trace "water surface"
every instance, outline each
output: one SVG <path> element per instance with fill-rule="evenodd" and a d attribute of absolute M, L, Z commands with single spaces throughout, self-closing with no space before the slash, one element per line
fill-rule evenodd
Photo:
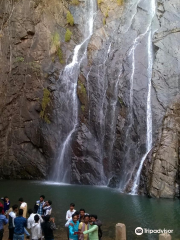
<path fill-rule="evenodd" d="M 0 195 L 3 196 L 8 195 L 11 201 L 11 205 L 19 202 L 18 201 L 19 197 L 23 197 L 28 204 L 28 208 L 32 208 L 36 200 L 38 200 L 40 195 L 44 194 L 46 196 L 46 200 L 52 200 L 53 204 L 53 216 L 55 217 L 57 226 L 60 231 L 59 235 L 64 232 L 65 216 L 71 202 L 76 203 L 76 209 L 85 208 L 86 212 L 97 214 L 99 219 L 103 222 L 103 239 L 114 239 L 115 225 L 117 223 L 124 223 L 127 228 L 127 239 L 132 240 L 141 239 L 145 240 L 147 239 L 154 240 L 158 239 L 158 234 L 144 234 L 140 236 L 135 235 L 134 231 L 136 227 L 155 229 L 170 229 L 174 230 L 172 237 L 173 240 L 180 239 L 180 207 L 179 200 L 157 199 L 152 199 L 141 196 L 135 196 L 123 194 L 115 190 L 104 187 L 83 186 L 75 185 L 63 185 L 43 182 L 27 181 L 6 181 L 2 180 L 0 183 Z"/>

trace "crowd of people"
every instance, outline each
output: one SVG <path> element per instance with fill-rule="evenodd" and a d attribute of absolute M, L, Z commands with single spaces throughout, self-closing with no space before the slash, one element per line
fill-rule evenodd
<path fill-rule="evenodd" d="M 25 234 L 27 239 L 35 240 L 39 240 L 44 238 L 46 240 L 54 240 L 54 233 L 53 233 L 56 228 L 55 221 L 53 217 L 51 217 L 52 211 L 52 200 L 45 201 L 45 196 L 41 195 L 39 200 L 36 201 L 33 209 L 28 209 L 27 204 L 22 197 L 19 200 L 19 206 L 15 204 L 11 206 L 9 198 L 6 196 L 0 199 L 5 203 L 3 205 L 0 201 L 0 240 L 2 240 L 4 231 L 4 225 L 8 224 L 9 234 L 9 240 L 24 240 Z M 75 204 L 71 202 L 69 210 L 66 213 L 66 221 L 65 226 L 67 229 L 67 240 L 100 240 L 102 237 L 102 232 L 101 228 L 102 224 L 100 220 L 98 220 L 97 215 L 85 213 L 85 209 L 81 209 L 78 211 L 75 210 Z M 30 233 L 26 230 L 29 229 Z M 26 217 L 28 212 L 28 218 Z"/>

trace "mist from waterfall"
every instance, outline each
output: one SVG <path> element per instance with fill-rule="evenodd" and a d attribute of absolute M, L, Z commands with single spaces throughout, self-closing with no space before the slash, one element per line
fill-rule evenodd
<path fill-rule="evenodd" d="M 97 5 L 96 0 L 85 0 L 85 10 L 84 14 L 85 18 L 84 33 L 84 38 L 82 42 L 75 47 L 73 57 L 71 63 L 67 65 L 60 75 L 60 100 L 62 116 L 62 121 L 61 132 L 63 133 L 61 137 L 62 141 L 60 142 L 59 155 L 56 163 L 54 166 L 53 175 L 51 180 L 57 182 L 69 182 L 68 176 L 69 168 L 68 164 L 70 159 L 69 152 L 71 152 L 71 142 L 74 134 L 75 134 L 78 124 L 78 106 L 77 89 L 77 85 L 80 68 L 82 60 L 86 57 L 88 44 L 92 34 L 93 34 L 93 29 L 94 15 L 96 11 Z"/>

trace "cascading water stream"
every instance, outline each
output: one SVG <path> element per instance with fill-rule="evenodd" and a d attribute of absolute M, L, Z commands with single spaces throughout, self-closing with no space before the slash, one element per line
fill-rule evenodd
<path fill-rule="evenodd" d="M 149 16 L 147 19 L 147 27 L 146 27 L 144 32 L 137 36 L 133 43 L 128 55 L 128 57 L 131 56 L 132 60 L 132 67 L 130 81 L 130 96 L 129 103 L 130 101 L 129 108 L 129 113 L 128 117 L 129 123 L 126 134 L 126 138 L 125 142 L 128 147 L 125 155 L 126 161 L 124 161 L 123 171 L 123 175 L 122 179 L 120 183 L 120 189 L 123 193 L 127 189 L 132 179 L 132 177 L 136 166 L 135 164 L 131 170 L 128 166 L 133 163 L 131 163 L 131 159 L 129 154 L 131 149 L 129 145 L 130 145 L 129 142 L 131 138 L 130 133 L 132 131 L 133 123 L 133 96 L 134 78 L 136 66 L 135 65 L 135 52 L 137 47 L 141 42 L 147 35 L 148 33 L 148 68 L 147 72 L 148 78 L 148 92 L 146 108 L 147 117 L 146 118 L 147 133 L 146 136 L 148 140 L 146 140 L 147 150 L 146 152 L 149 152 L 148 148 L 149 149 L 151 149 L 152 141 L 152 127 L 151 104 L 151 86 L 152 66 L 153 62 L 152 61 L 153 56 L 152 55 L 152 30 L 151 32 L 152 21 L 154 17 L 155 13 L 155 0 L 151 0 L 151 2 L 147 2 L 147 12 Z M 135 179 L 134 177 L 133 187 L 131 188 L 131 192 L 137 184 L 138 184 L 137 179 L 139 179 L 141 170 L 142 168 L 140 163 Z M 147 154 L 145 154 L 141 160 L 142 166 L 145 159 Z M 148 9 L 148 4 L 150 4 L 150 5 Z M 138 5 L 140 2 L 139 0 Z"/>
<path fill-rule="evenodd" d="M 152 29 L 149 30 L 148 43 L 148 86 L 147 105 L 147 128 L 146 146 L 146 150 L 147 149 L 145 154 L 141 160 L 138 170 L 135 177 L 131 191 L 131 194 L 137 194 L 140 178 L 141 173 L 144 162 L 148 154 L 152 147 L 152 118 L 151 99 L 151 88 L 152 84 L 151 81 L 152 77 L 153 59 L 152 37 Z M 151 5 L 151 9 L 152 19 L 154 18 L 155 12 L 156 7 L 155 0 L 152 0 Z"/>
<path fill-rule="evenodd" d="M 65 120 L 70 122 L 66 135 L 62 144 L 60 148 L 60 154 L 58 158 L 57 164 L 54 166 L 54 170 L 52 180 L 58 182 L 67 182 L 67 175 L 68 169 L 65 165 L 65 161 L 68 160 L 64 158 L 67 151 L 70 147 L 70 143 L 72 139 L 73 134 L 75 133 L 78 122 L 78 109 L 77 88 L 77 84 L 79 73 L 81 63 L 84 57 L 86 57 L 88 43 L 93 33 L 93 29 L 94 15 L 96 11 L 97 5 L 96 0 L 86 0 L 86 4 L 85 8 L 86 12 L 85 14 L 87 21 L 85 25 L 85 31 L 84 38 L 83 42 L 75 47 L 74 52 L 73 58 L 71 63 L 67 65 L 61 75 L 60 74 L 61 84 L 65 84 L 65 97 L 62 99 L 65 105 L 64 118 Z"/>

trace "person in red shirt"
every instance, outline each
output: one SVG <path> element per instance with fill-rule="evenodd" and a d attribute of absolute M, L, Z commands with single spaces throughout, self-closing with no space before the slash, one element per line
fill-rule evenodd
<path fill-rule="evenodd" d="M 0 202 L 0 207 L 2 207 L 3 209 L 2 210 L 2 214 L 4 214 L 4 205 Z"/>

